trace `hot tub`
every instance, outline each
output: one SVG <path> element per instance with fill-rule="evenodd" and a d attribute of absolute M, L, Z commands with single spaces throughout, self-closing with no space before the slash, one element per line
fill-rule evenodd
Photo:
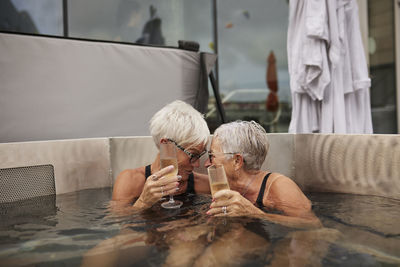
<path fill-rule="evenodd" d="M 295 229 L 263 220 L 246 218 L 227 218 L 211 219 L 205 214 L 210 204 L 210 195 L 191 195 L 181 196 L 185 206 L 175 211 L 164 210 L 157 204 L 147 211 L 138 213 L 112 210 L 109 202 L 115 177 L 121 170 L 145 165 L 151 162 L 157 150 L 149 137 L 105 138 L 0 144 L 0 189 L 1 197 L 0 266 L 50 265 L 119 266 L 267 266 L 307 265 L 340 266 L 398 266 L 400 262 L 400 178 L 400 137 L 395 135 L 311 135 L 270 134 L 271 149 L 263 167 L 290 176 L 304 190 L 313 203 L 313 209 L 325 227 L 317 229 Z"/>

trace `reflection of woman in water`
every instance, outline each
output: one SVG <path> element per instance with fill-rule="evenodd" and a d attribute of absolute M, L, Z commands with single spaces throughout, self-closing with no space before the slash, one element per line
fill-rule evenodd
<path fill-rule="evenodd" d="M 258 266 L 262 263 L 271 266 L 320 266 L 323 259 L 331 244 L 341 237 L 337 230 L 324 228 L 315 230 L 297 231 L 293 229 L 282 227 L 275 227 L 271 224 L 266 226 L 256 219 L 242 218 L 213 218 L 208 221 L 204 214 L 204 209 L 210 205 L 206 204 L 199 208 L 193 215 L 189 208 L 183 212 L 181 219 L 166 221 L 162 214 L 154 222 L 154 218 L 158 215 L 157 211 L 146 211 L 149 220 L 153 225 L 134 224 L 126 226 L 119 235 L 104 241 L 86 254 L 81 266 L 140 266 L 144 265 L 169 266 L 249 266 L 254 262 Z M 136 230 L 141 227 L 149 227 L 146 232 Z"/>
<path fill-rule="evenodd" d="M 86 253 L 82 262 L 82 266 L 119 266 L 144 265 L 151 263 L 155 265 L 174 266 L 213 266 L 236 263 L 245 262 L 251 257 L 262 258 L 269 246 L 269 241 L 267 235 L 263 235 L 251 230 L 254 219 L 240 218 L 210 218 L 206 213 L 210 204 L 210 197 L 205 195 L 188 195 L 182 207 L 178 210 L 172 211 L 166 210 L 158 206 L 139 212 L 135 212 L 125 218 L 136 223 L 125 224 L 118 235 L 103 241 Z"/>
<path fill-rule="evenodd" d="M 167 210 L 157 205 L 149 209 L 138 211 L 133 211 L 117 219 L 129 222 L 134 222 L 125 224 L 119 234 L 111 238 L 104 240 L 85 254 L 82 262 L 82 266 L 130 266 L 136 264 L 142 264 L 150 261 L 157 265 L 161 265 L 165 261 L 174 263 L 181 262 L 192 262 L 196 251 L 192 249 L 198 246 L 201 252 L 201 248 L 208 244 L 207 239 L 208 234 L 212 229 L 211 225 L 207 224 L 208 217 L 205 213 L 209 206 L 210 202 L 210 198 L 205 195 L 188 194 L 185 197 L 183 206 L 179 209 L 173 210 Z"/>

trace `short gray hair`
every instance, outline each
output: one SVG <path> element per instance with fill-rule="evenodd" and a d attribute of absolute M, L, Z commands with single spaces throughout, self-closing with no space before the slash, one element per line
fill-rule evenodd
<path fill-rule="evenodd" d="M 218 139 L 219 142 L 224 153 L 238 153 L 242 155 L 244 159 L 244 170 L 259 170 L 261 167 L 265 159 L 269 149 L 269 143 L 265 129 L 260 125 L 254 121 L 242 121 L 238 120 L 238 121 L 227 123 L 220 126 L 214 131 L 214 138 Z"/>
<path fill-rule="evenodd" d="M 160 110 L 154 114 L 150 121 L 150 132 L 158 149 L 161 138 L 168 138 L 173 140 L 182 146 L 188 146 L 207 145 L 210 134 L 207 124 L 202 114 L 195 109 L 191 105 L 179 100 L 177 100 L 165 106 Z"/>

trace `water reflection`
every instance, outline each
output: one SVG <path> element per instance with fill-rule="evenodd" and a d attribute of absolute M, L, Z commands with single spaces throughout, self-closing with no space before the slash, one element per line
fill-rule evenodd
<path fill-rule="evenodd" d="M 151 4 L 149 8 L 150 14 L 150 19 L 146 22 L 142 31 L 142 33 L 141 37 L 136 40 L 136 43 L 143 44 L 148 44 L 163 45 L 165 44 L 164 39 L 161 28 L 162 23 L 161 18 L 158 17 L 156 13 L 157 9 L 152 5 Z"/>
<path fill-rule="evenodd" d="M 126 216 L 129 222 L 123 226 L 119 234 L 103 241 L 87 252 L 83 257 L 82 266 L 119 266 L 138 265 L 150 266 L 154 265 L 173 266 L 263 266 L 265 264 L 271 264 L 277 266 L 292 264 L 299 266 L 306 266 L 313 262 L 321 262 L 328 250 L 330 244 L 340 237 L 340 233 L 333 229 L 323 229 L 303 231 L 252 218 L 216 218 L 205 215 L 212 200 L 207 196 L 198 196 L 192 195 L 183 197 L 184 205 L 181 209 L 171 211 L 163 209 L 158 205 L 153 206 L 152 209 Z M 116 217 L 121 218 L 121 213 Z"/>
<path fill-rule="evenodd" d="M 9 230 L 24 224 L 32 225 L 45 226 L 54 226 L 58 223 L 56 221 L 49 219 L 50 216 L 55 215 L 57 211 L 56 204 L 56 195 L 45 196 L 37 197 L 26 200 L 22 200 L 13 202 L 5 203 L 0 203 L 0 213 L 1 217 L 0 224 L 0 231 Z"/>
<path fill-rule="evenodd" d="M 382 198 L 332 194 L 311 194 L 315 212 L 323 222 L 324 228 L 305 230 L 287 227 L 264 220 L 245 218 L 212 218 L 206 215 L 211 200 L 208 195 L 195 195 L 179 196 L 184 203 L 181 209 L 171 211 L 161 208 L 158 203 L 150 209 L 142 212 L 120 213 L 111 213 L 109 207 L 111 196 L 111 189 L 88 190 L 57 196 L 57 200 L 49 196 L 46 201 L 20 202 L 12 207 L 1 208 L 0 233 L 0 261 L 2 266 L 49 265 L 98 266 L 277 266 L 366 266 L 395 265 L 400 263 L 400 256 L 397 249 L 400 243 L 398 223 L 387 232 L 386 226 L 376 219 L 381 217 L 393 222 L 399 220 L 398 201 Z M 365 215 L 365 209 L 376 216 Z M 385 237 L 381 233 L 391 233 L 390 237 Z"/>

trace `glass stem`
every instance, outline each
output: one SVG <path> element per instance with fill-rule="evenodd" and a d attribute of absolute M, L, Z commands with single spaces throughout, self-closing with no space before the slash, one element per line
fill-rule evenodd
<path fill-rule="evenodd" d="M 173 195 L 170 195 L 169 203 L 170 201 L 170 203 L 174 203 L 174 200 Z"/>

